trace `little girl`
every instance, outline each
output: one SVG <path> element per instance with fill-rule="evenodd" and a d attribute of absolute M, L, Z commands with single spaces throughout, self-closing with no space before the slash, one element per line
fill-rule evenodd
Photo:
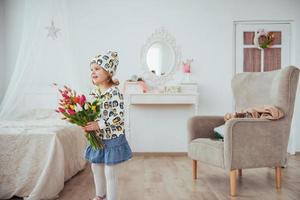
<path fill-rule="evenodd" d="M 118 172 L 120 168 L 119 164 L 131 158 L 132 154 L 130 147 L 125 137 L 124 120 L 124 106 L 123 97 L 117 86 L 120 83 L 112 78 L 116 72 L 118 62 L 118 53 L 110 51 L 105 54 L 96 56 L 90 63 L 92 83 L 100 88 L 102 102 L 100 106 L 101 114 L 98 121 L 90 122 L 83 128 L 86 131 L 99 130 L 99 135 L 102 139 L 105 145 L 104 149 L 95 150 L 89 145 L 86 149 L 85 154 L 85 158 L 90 162 L 94 178 L 96 193 L 96 197 L 92 200 L 102 200 L 106 198 L 109 200 L 117 200 L 118 182 Z"/>

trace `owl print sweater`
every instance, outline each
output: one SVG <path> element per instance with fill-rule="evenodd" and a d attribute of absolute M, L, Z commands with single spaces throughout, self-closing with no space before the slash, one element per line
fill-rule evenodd
<path fill-rule="evenodd" d="M 124 123 L 124 101 L 123 96 L 120 92 L 118 88 L 119 87 L 113 86 L 101 94 L 100 97 L 102 99 L 102 103 L 100 105 L 100 112 L 101 114 L 98 123 L 100 128 L 99 135 L 103 140 L 111 139 L 116 138 L 121 135 L 125 134 Z"/>

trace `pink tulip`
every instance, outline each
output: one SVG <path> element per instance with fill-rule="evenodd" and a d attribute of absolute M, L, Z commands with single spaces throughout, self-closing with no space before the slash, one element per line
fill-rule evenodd
<path fill-rule="evenodd" d="M 79 99 L 79 103 L 82 107 L 84 105 L 86 101 L 86 97 L 83 95 L 81 95 Z"/>
<path fill-rule="evenodd" d="M 69 97 L 67 94 L 63 93 L 62 96 L 66 99 L 70 98 Z"/>
<path fill-rule="evenodd" d="M 59 110 L 59 112 L 64 113 L 65 113 L 65 109 L 64 109 L 60 107 L 58 108 Z"/>
<path fill-rule="evenodd" d="M 67 110 L 68 114 L 73 115 L 77 114 L 76 113 L 74 110 L 70 109 Z"/>

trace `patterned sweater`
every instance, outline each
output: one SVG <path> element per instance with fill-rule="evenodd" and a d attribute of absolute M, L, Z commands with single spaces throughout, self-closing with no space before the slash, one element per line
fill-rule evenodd
<path fill-rule="evenodd" d="M 104 92 L 103 92 L 100 97 L 104 100 L 103 101 L 100 105 L 100 110 L 101 114 L 98 122 L 100 129 L 99 136 L 104 140 L 116 138 L 121 135 L 125 134 L 124 123 L 124 101 L 123 96 L 120 92 L 117 86 L 112 86 Z"/>

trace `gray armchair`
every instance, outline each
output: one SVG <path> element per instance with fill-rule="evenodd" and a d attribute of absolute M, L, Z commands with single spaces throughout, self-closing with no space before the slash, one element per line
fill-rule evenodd
<path fill-rule="evenodd" d="M 223 168 L 230 171 L 230 195 L 236 196 L 236 179 L 237 171 L 240 177 L 242 174 L 242 169 L 250 168 L 271 167 L 275 167 L 276 187 L 281 188 L 281 167 L 285 162 L 287 154 L 287 148 L 294 107 L 297 85 L 298 85 L 299 69 L 292 66 L 279 70 L 268 72 L 252 72 L 242 73 L 235 75 L 232 81 L 232 87 L 237 111 L 247 108 L 264 105 L 273 105 L 279 107 L 284 113 L 284 118 L 274 121 L 262 119 L 241 118 L 228 120 L 225 124 L 224 141 L 216 140 L 214 138 L 213 128 L 224 123 L 223 116 L 196 116 L 189 119 L 188 124 L 189 133 L 188 138 L 189 143 L 188 150 L 188 156 L 192 159 L 193 167 L 193 178 L 197 179 L 197 161 Z"/>

